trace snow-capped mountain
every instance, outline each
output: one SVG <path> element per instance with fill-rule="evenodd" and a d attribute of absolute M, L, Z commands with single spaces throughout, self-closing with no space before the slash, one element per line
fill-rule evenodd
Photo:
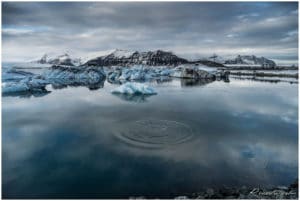
<path fill-rule="evenodd" d="M 136 51 L 120 50 L 118 49 L 107 55 L 98 57 L 90 60 L 85 63 L 85 65 L 98 65 L 102 66 L 123 65 L 139 64 L 152 65 L 154 66 L 159 65 L 177 65 L 181 64 L 188 63 L 188 61 L 175 55 L 171 52 L 162 51 L 162 50 L 153 51 L 141 52 Z"/>
<path fill-rule="evenodd" d="M 34 61 L 31 63 L 47 64 L 64 65 L 73 66 L 77 66 L 81 65 L 81 63 L 80 59 L 74 58 L 72 58 L 69 54 L 65 53 L 60 55 L 50 54 L 44 54 L 41 59 L 37 60 L 38 61 Z"/>
<path fill-rule="evenodd" d="M 272 60 L 268 59 L 264 57 L 257 57 L 253 55 L 249 56 L 250 55 L 238 55 L 237 57 L 233 59 L 227 60 L 224 62 L 225 64 L 234 65 L 258 65 L 264 67 L 275 67 L 276 65 L 276 63 Z"/>
<path fill-rule="evenodd" d="M 215 54 L 214 54 L 210 56 L 202 59 L 203 60 L 205 60 L 218 63 L 223 64 L 225 63 L 226 59 L 219 55 Z"/>
<path fill-rule="evenodd" d="M 229 66 L 250 66 L 275 67 L 276 63 L 273 61 L 264 57 L 251 56 L 247 55 L 239 55 L 232 59 L 225 58 L 215 54 L 211 56 L 207 57 L 197 60 L 193 61 L 189 61 L 183 58 L 176 55 L 171 52 L 159 50 L 155 51 L 149 51 L 143 52 L 117 49 L 108 51 L 94 52 L 91 54 L 84 55 L 84 57 L 79 58 L 75 58 L 71 57 L 68 53 L 60 54 L 45 54 L 39 59 L 33 62 L 29 62 L 32 64 L 45 65 L 57 65 L 78 66 L 82 65 L 89 66 L 107 66 L 120 65 L 125 66 L 138 64 L 151 65 L 151 66 L 168 65 L 176 66 L 182 64 L 189 64 L 198 63 L 209 66 L 220 67 L 224 65 Z"/>

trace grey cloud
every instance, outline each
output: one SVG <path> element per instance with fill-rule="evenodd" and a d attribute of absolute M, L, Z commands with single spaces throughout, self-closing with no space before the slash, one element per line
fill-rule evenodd
<path fill-rule="evenodd" d="M 235 3 L 177 2 L 47 2 L 2 2 L 2 14 L 3 60 L 19 60 L 32 57 L 39 57 L 43 47 L 47 47 L 44 51 L 57 51 L 72 50 L 74 54 L 79 55 L 91 52 L 116 48 L 144 50 L 153 49 L 163 49 L 172 50 L 176 53 L 192 57 L 197 57 L 217 52 L 225 55 L 234 54 L 240 54 L 242 50 L 251 49 L 248 53 L 256 50 L 261 56 L 277 57 L 266 50 L 271 47 L 279 50 L 281 57 L 290 58 L 295 58 L 297 51 L 291 52 L 286 49 L 297 49 L 299 39 L 293 35 L 288 35 L 293 31 L 298 31 L 297 2 L 247 2 Z M 19 54 L 13 52 L 25 51 L 24 45 L 27 49 L 22 59 Z"/>

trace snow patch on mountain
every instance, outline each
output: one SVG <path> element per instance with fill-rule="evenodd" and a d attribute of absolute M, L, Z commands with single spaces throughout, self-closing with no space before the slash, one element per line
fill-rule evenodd
<path fill-rule="evenodd" d="M 89 61 L 90 60 L 97 58 L 106 56 L 114 52 L 115 51 L 117 50 L 115 49 L 112 50 L 98 51 L 88 53 L 81 57 L 80 58 L 81 63 L 83 64 Z"/>
<path fill-rule="evenodd" d="M 115 50 L 115 51 L 110 54 L 111 55 L 112 55 L 116 58 L 128 58 L 137 51 L 124 50 L 118 49 Z"/>

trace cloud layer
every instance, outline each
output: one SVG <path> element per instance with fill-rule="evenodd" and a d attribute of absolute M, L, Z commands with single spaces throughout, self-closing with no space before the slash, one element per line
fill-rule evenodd
<path fill-rule="evenodd" d="M 240 54 L 252 54 L 269 57 L 281 63 L 297 63 L 298 57 L 298 2 L 271 3 L 259 2 L 226 3 L 184 2 L 96 2 L 92 3 L 86 2 L 2 2 L 2 33 L 3 47 L 2 60 L 7 61 L 29 60 L 40 57 L 44 52 L 61 52 L 68 51 L 76 56 L 81 56 L 95 52 L 118 48 L 140 50 L 151 50 L 158 49 L 171 50 L 179 55 L 189 58 L 195 58 L 216 53 L 225 56 Z"/>

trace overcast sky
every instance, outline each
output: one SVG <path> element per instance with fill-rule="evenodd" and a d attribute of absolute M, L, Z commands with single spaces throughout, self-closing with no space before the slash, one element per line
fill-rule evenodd
<path fill-rule="evenodd" d="M 158 49 L 169 50 L 181 56 L 188 58 L 195 58 L 209 55 L 215 53 L 226 57 L 241 54 L 253 54 L 273 59 L 280 63 L 297 63 L 298 57 L 298 2 L 291 2 L 278 3 L 253 2 L 232 3 L 220 2 L 211 3 L 199 2 L 125 2 L 32 2 L 2 2 L 2 61 L 26 61 L 38 58 L 47 52 L 55 52 L 59 53 L 68 52 L 77 57 L 88 55 L 94 52 L 100 52 L 113 49 L 146 50 L 154 50 Z"/>

